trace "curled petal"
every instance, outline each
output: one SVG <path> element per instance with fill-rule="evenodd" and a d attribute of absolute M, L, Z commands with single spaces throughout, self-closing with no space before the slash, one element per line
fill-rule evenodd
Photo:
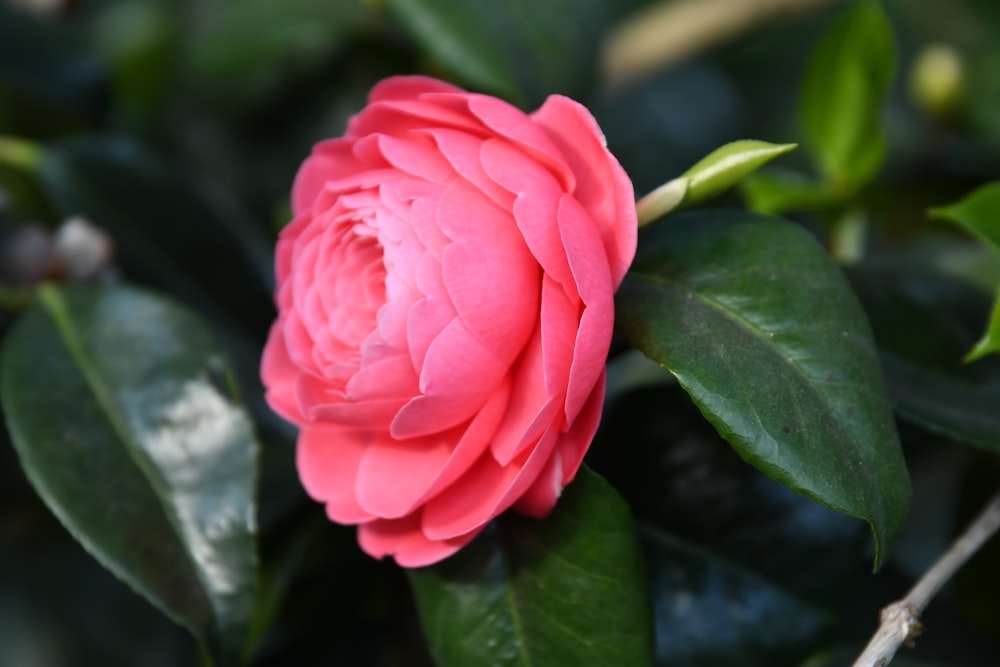
<path fill-rule="evenodd" d="M 432 540 L 421 531 L 420 514 L 416 513 L 394 520 L 381 519 L 359 525 L 358 540 L 362 549 L 377 560 L 391 555 L 400 566 L 413 568 L 426 566 L 437 562 L 455 553 L 473 539 L 482 529 L 477 529 L 466 534 L 445 540 Z"/>
<path fill-rule="evenodd" d="M 563 488 L 571 482 L 578 471 L 587 450 L 597 430 L 600 420 L 605 390 L 603 377 L 601 382 L 596 386 L 569 431 L 561 434 L 549 462 L 529 489 L 518 500 L 513 509 L 521 513 L 538 518 L 545 517 L 555 505 Z"/>
<path fill-rule="evenodd" d="M 425 534 L 432 539 L 450 539 L 481 528 L 494 517 L 506 510 L 527 491 L 544 468 L 554 448 L 558 433 L 556 429 L 549 429 L 533 448 L 507 466 L 499 466 L 489 453 L 481 457 L 471 469 L 451 486 L 424 504 L 422 528 Z"/>
<path fill-rule="evenodd" d="M 325 503 L 328 514 L 332 520 L 343 523 L 357 523 L 371 520 L 375 517 L 358 504 L 354 489 L 359 466 L 371 435 L 365 432 L 352 431 L 324 425 L 303 428 L 298 438 L 296 462 L 299 476 L 306 491 L 315 500 Z"/>
<path fill-rule="evenodd" d="M 576 188 L 570 191 L 597 224 L 611 269 L 615 287 L 621 282 L 635 254 L 638 227 L 632 183 L 622 168 L 606 148 L 604 137 L 591 114 L 580 104 L 565 97 L 556 95 L 549 98 L 531 117 L 549 136 L 560 149 L 577 178 Z"/>
<path fill-rule="evenodd" d="M 402 517 L 461 477 L 478 459 L 487 448 L 509 400 L 510 391 L 508 382 L 496 392 L 467 426 L 415 439 L 397 440 L 383 435 L 375 438 L 363 457 L 356 484 L 357 496 L 362 507 L 379 517 L 388 518 Z"/>

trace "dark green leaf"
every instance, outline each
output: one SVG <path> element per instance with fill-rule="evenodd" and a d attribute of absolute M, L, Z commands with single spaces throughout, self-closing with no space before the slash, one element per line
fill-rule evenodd
<path fill-rule="evenodd" d="M 490 0 L 388 0 L 388 4 L 397 14 L 416 39 L 449 70 L 473 85 L 503 96 L 517 103 L 535 106 L 551 93 L 563 93 L 578 98 L 587 91 L 595 70 L 597 47 L 605 11 L 605 0 L 557 0 L 539 3 L 532 0 L 510 0 L 501 3 Z"/>
<path fill-rule="evenodd" d="M 158 297 L 127 288 L 102 290 L 42 287 L 37 300 L 12 329 L 3 347 L 0 389 L 12 439 L 31 483 L 67 528 L 98 560 L 197 636 L 219 665 L 236 664 L 244 657 L 255 592 L 255 483 L 257 447 L 250 421 L 232 393 L 233 379 L 224 355 L 205 328 L 192 315 Z"/>
<path fill-rule="evenodd" d="M 771 477 L 834 509 L 869 521 L 877 543 L 876 567 L 881 565 L 903 522 L 909 501 L 909 483 L 869 326 L 846 281 L 819 245 L 802 229 L 784 221 L 737 212 L 718 211 L 681 215 L 642 234 L 637 257 L 616 299 L 618 329 L 632 344 L 673 373 L 716 428 L 745 459 Z"/>
<path fill-rule="evenodd" d="M 608 403 L 592 452 L 593 462 L 623 494 L 635 513 L 645 543 L 656 617 L 658 662 L 664 665 L 734 665 L 761 667 L 792 664 L 823 638 L 855 577 L 864 569 L 867 539 L 864 523 L 830 510 L 772 480 L 742 461 L 708 424 L 679 386 L 651 386 L 622 394 Z"/>
<path fill-rule="evenodd" d="M 849 188 L 864 184 L 878 171 L 885 157 L 886 141 L 881 121 L 882 107 L 895 75 L 896 63 L 895 45 L 891 27 L 883 10 L 877 0 L 863 0 L 836 21 L 820 40 L 810 58 L 805 78 L 802 105 L 802 118 L 808 146 L 814 153 L 822 173 L 835 184 Z"/>
<path fill-rule="evenodd" d="M 631 666 L 653 665 L 653 642 L 647 585 L 629 509 L 609 484 L 585 468 L 566 489 L 554 512 L 543 521 L 507 514 L 461 552 L 438 565 L 410 572 L 426 637 L 439 667 L 522 666 L 536 665 Z"/>
<path fill-rule="evenodd" d="M 883 259 L 852 268 L 849 274 L 857 292 L 869 315 L 878 343 L 895 408 L 901 416 L 931 430 L 995 451 L 1000 447 L 1000 360 L 991 356 L 966 366 L 961 359 L 973 345 L 987 318 L 990 306 L 987 294 L 958 281 L 933 272 L 921 265 Z"/>

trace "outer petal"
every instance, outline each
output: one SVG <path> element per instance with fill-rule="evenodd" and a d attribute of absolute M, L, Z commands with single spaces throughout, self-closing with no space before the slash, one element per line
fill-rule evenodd
<path fill-rule="evenodd" d="M 549 429 L 533 449 L 506 466 L 500 467 L 489 453 L 481 457 L 477 464 L 445 491 L 431 499 L 424 507 L 422 526 L 426 535 L 433 539 L 450 539 L 478 529 L 507 509 L 523 495 L 537 479 L 552 454 L 558 434 L 556 429 Z"/>
<path fill-rule="evenodd" d="M 508 403 L 510 392 L 509 383 L 492 396 L 484 407 L 466 427 L 427 436 L 419 439 L 397 440 L 384 435 L 376 437 L 363 455 L 356 484 L 357 495 L 360 505 L 373 514 L 386 518 L 399 518 L 416 509 L 418 505 L 448 486 L 462 475 L 476 462 L 486 449 Z"/>
<path fill-rule="evenodd" d="M 554 451 L 545 468 L 533 484 L 521 497 L 514 506 L 515 511 L 539 518 L 544 517 L 553 509 L 563 489 L 575 476 L 593 439 L 600 421 L 605 391 L 605 382 L 603 376 L 568 432 L 561 434 Z"/>
<path fill-rule="evenodd" d="M 305 427 L 299 434 L 296 460 L 298 472 L 304 488 L 311 497 L 326 504 L 328 515 L 333 521 L 349 524 L 369 521 L 376 517 L 361 508 L 354 492 L 358 468 L 371 436 L 363 432 L 345 430 L 327 426 Z"/>
<path fill-rule="evenodd" d="M 358 540 L 362 550 L 378 560 L 388 555 L 393 556 L 399 565 L 405 567 L 423 567 L 437 562 L 453 554 L 469 542 L 480 532 L 481 528 L 460 536 L 441 541 L 429 539 L 422 531 L 420 525 L 420 514 L 416 513 L 400 519 L 392 520 L 378 520 L 363 524 L 358 529 Z"/>
<path fill-rule="evenodd" d="M 620 165 L 607 149 L 603 135 L 591 114 L 581 104 L 562 96 L 551 96 L 531 117 L 543 129 L 561 150 L 576 177 L 576 188 L 571 192 L 597 223 L 607 254 L 616 286 L 621 282 L 635 254 L 637 234 L 637 220 L 632 183 Z"/>
<path fill-rule="evenodd" d="M 400 75 L 384 79 L 375 84 L 367 97 L 371 103 L 388 100 L 406 100 L 419 98 L 422 94 L 435 93 L 465 93 L 461 89 L 446 82 L 434 78 L 417 75 Z"/>
<path fill-rule="evenodd" d="M 280 319 L 272 325 L 263 353 L 261 368 L 261 378 L 266 390 L 266 400 L 273 410 L 284 418 L 296 424 L 302 424 L 306 420 L 300 410 L 296 395 L 296 380 L 301 371 L 289 357 L 282 329 L 282 323 Z"/>
<path fill-rule="evenodd" d="M 575 419 L 596 381 L 603 371 L 611 339 L 614 321 L 614 309 L 611 277 L 607 261 L 589 218 L 572 197 L 564 195 L 559 204 L 559 230 L 579 293 L 586 307 L 582 313 L 574 347 L 573 364 L 570 370 L 566 403 L 566 419 L 571 422 Z"/>

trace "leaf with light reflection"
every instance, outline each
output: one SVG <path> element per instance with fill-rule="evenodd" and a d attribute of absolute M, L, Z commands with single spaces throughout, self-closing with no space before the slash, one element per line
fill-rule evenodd
<path fill-rule="evenodd" d="M 256 588 L 256 509 L 254 493 L 258 447 L 250 420 L 233 393 L 233 380 L 228 361 L 205 327 L 189 312 L 158 296 L 132 289 L 44 288 L 10 332 L 0 356 L 0 391 L 12 438 L 24 469 L 37 491 L 70 532 L 100 562 L 196 636 L 216 666 L 245 663 L 249 622 Z"/>

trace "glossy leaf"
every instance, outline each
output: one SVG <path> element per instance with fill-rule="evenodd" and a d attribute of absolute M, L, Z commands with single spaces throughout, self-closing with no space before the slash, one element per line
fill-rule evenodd
<path fill-rule="evenodd" d="M 685 665 L 733 665 L 764 667 L 787 664 L 808 653 L 825 636 L 854 579 L 864 569 L 867 544 L 865 524 L 832 511 L 770 479 L 741 460 L 703 418 L 679 385 L 646 386 L 620 395 L 609 402 L 592 449 L 592 461 L 623 494 L 633 510 L 643 539 L 654 604 L 658 664 L 674 667 Z"/>
<path fill-rule="evenodd" d="M 653 665 L 653 644 L 649 601 L 645 575 L 629 509 L 609 484 L 585 468 L 567 488 L 552 514 L 543 521 L 507 514 L 461 552 L 436 566 L 409 571 L 425 633 L 438 667 L 560 665 Z"/>
<path fill-rule="evenodd" d="M 587 92 L 596 67 L 596 53 L 604 16 L 605 0 L 557 0 L 539 3 L 532 0 L 510 0 L 500 3 L 489 0 L 388 0 L 388 4 L 419 43 L 446 68 L 475 87 L 483 88 L 526 106 L 535 107 L 550 93 L 563 93 L 579 99 Z"/>
<path fill-rule="evenodd" d="M 802 120 L 808 145 L 813 152 L 822 173 L 834 184 L 849 189 L 866 183 L 878 171 L 885 157 L 886 140 L 881 121 L 882 107 L 895 75 L 896 63 L 895 45 L 891 27 L 883 10 L 877 0 L 862 0 L 835 22 L 821 38 L 810 57 L 805 78 L 802 103 Z"/>
<path fill-rule="evenodd" d="M 218 665 L 238 664 L 244 656 L 255 593 L 255 476 L 257 448 L 251 422 L 233 394 L 233 379 L 224 355 L 205 328 L 191 314 L 156 296 L 126 288 L 102 290 L 42 287 L 37 300 L 12 329 L 3 347 L 0 389 L 12 439 L 29 479 L 53 512 L 94 557 L 175 620 L 193 632 Z"/>
<path fill-rule="evenodd" d="M 896 411 L 905 418 L 933 431 L 994 451 L 1000 451 L 1000 359 L 992 355 L 968 366 L 961 359 L 974 343 L 986 320 L 990 307 L 988 294 L 905 259 L 871 261 L 852 268 L 849 275 L 872 323 Z"/>
<path fill-rule="evenodd" d="M 615 301 L 618 331 L 636 347 L 672 372 L 709 420 L 743 458 L 773 478 L 831 508 L 869 521 L 876 536 L 876 568 L 882 564 L 901 526 L 909 502 L 909 483 L 874 345 L 865 315 L 839 270 L 807 232 L 785 221 L 736 212 L 705 212 L 681 216 L 647 231 L 640 240 L 638 255 Z"/>

